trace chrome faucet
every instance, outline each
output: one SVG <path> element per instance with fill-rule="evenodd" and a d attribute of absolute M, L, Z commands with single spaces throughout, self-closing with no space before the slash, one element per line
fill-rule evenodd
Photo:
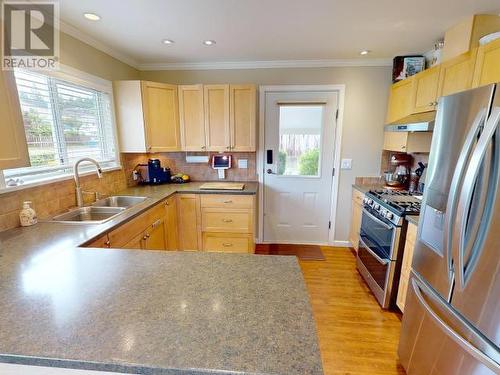
<path fill-rule="evenodd" d="M 95 160 L 91 158 L 82 158 L 75 163 L 74 168 L 74 176 L 76 187 L 76 193 L 77 205 L 78 207 L 82 207 L 84 202 L 83 201 L 83 196 L 82 194 L 83 192 L 80 186 L 80 178 L 78 170 L 80 163 L 84 162 L 88 162 L 92 163 L 96 166 L 97 174 L 99 178 L 102 178 L 102 170 L 98 162 Z"/>

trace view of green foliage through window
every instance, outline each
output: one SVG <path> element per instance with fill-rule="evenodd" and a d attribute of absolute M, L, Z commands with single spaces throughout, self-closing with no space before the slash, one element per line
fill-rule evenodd
<path fill-rule="evenodd" d="M 24 123 L 31 164 L 31 168 L 21 168 L 26 174 L 27 170 L 45 169 L 70 166 L 83 157 L 90 157 L 103 162 L 113 161 L 116 157 L 110 94 L 67 81 L 45 75 L 22 71 L 16 71 L 15 75 Z"/>
<path fill-rule="evenodd" d="M 299 104 L 297 105 L 286 105 L 280 106 L 279 137 L 279 142 L 278 165 L 277 171 L 278 175 L 319 176 L 320 157 L 323 105 L 307 105 Z"/>

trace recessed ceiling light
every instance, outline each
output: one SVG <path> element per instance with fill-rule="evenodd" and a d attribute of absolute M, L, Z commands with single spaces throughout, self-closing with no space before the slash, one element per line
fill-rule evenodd
<path fill-rule="evenodd" d="M 207 40 L 203 41 L 203 44 L 209 46 L 215 45 L 216 43 L 216 41 L 212 40 Z"/>
<path fill-rule="evenodd" d="M 372 51 L 368 50 L 362 50 L 360 53 L 360 55 L 366 55 L 370 53 Z"/>
<path fill-rule="evenodd" d="M 169 39 L 164 39 L 163 38 L 162 43 L 167 45 L 174 44 L 174 41 Z"/>
<path fill-rule="evenodd" d="M 94 13 L 84 13 L 84 17 L 88 19 L 89 20 L 93 21 L 97 21 L 101 19 L 102 18 L 98 15 Z"/>

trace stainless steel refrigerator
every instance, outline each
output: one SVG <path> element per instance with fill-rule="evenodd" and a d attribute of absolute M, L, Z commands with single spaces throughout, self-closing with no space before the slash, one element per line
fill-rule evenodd
<path fill-rule="evenodd" d="M 499 192 L 500 172 L 500 83 L 440 98 L 438 106 L 417 236 L 398 352 L 400 360 L 409 375 L 481 375 L 500 374 L 500 196 Z"/>

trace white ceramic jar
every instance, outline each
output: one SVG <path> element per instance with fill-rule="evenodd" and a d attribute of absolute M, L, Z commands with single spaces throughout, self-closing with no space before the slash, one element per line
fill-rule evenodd
<path fill-rule="evenodd" d="M 32 202 L 28 201 L 24 201 L 26 202 L 23 202 L 23 206 L 21 211 L 19 215 L 20 217 L 20 222 L 23 227 L 35 225 L 37 222 L 37 216 L 35 210 L 30 206 Z"/>

